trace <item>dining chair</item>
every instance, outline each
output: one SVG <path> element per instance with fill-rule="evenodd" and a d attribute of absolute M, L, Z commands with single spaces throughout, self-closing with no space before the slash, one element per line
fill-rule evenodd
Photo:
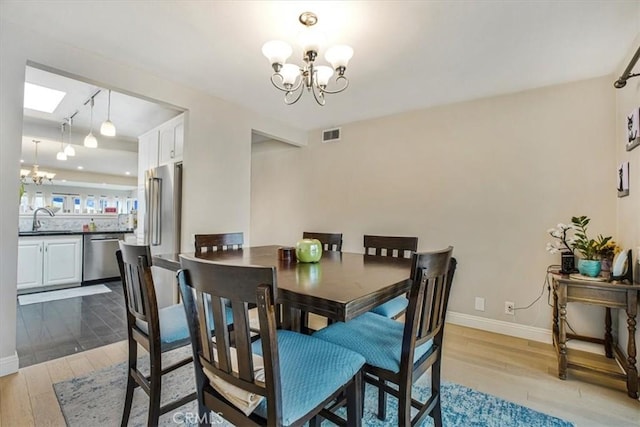
<path fill-rule="evenodd" d="M 329 251 L 342 252 L 342 233 L 332 233 L 310 232 L 303 232 L 303 238 L 316 239 L 321 242 L 323 247 L 323 251 Z"/>
<path fill-rule="evenodd" d="M 365 360 L 360 354 L 337 345 L 295 332 L 276 329 L 275 304 L 278 292 L 275 267 L 240 266 L 216 263 L 198 258 L 181 256 L 181 267 L 178 277 L 192 343 L 199 411 L 200 418 L 216 412 L 235 425 L 299 426 L 314 419 L 317 414 L 341 425 L 361 426 L 362 408 L 361 370 Z M 248 308 L 251 303 L 257 306 L 260 323 L 258 340 L 252 342 L 249 324 Z M 347 421 L 325 408 L 343 393 L 346 393 Z M 224 299 L 230 301 L 234 323 L 233 333 L 220 326 L 225 323 Z M 210 319 L 206 317 L 207 312 L 213 313 Z M 214 328 L 215 334 L 208 333 Z"/>
<path fill-rule="evenodd" d="M 361 353 L 366 358 L 365 381 L 378 387 L 378 419 L 386 419 L 386 394 L 391 394 L 398 399 L 398 426 L 417 425 L 429 414 L 437 427 L 442 426 L 440 382 L 444 325 L 449 295 L 457 262 L 452 256 L 453 247 L 441 251 L 414 254 L 412 259 L 410 296 L 404 324 L 369 312 L 345 323 L 341 322 L 335 323 L 313 334 L 313 336 Z M 412 397 L 412 384 L 431 366 L 431 396 L 423 403 Z M 411 419 L 412 406 L 418 410 L 417 414 Z M 396 384 L 392 388 L 389 383 Z"/>
<path fill-rule="evenodd" d="M 202 253 L 203 249 L 207 251 L 226 250 L 237 250 L 242 249 L 243 244 L 244 244 L 242 232 L 237 232 L 235 233 L 203 234 L 196 234 L 194 240 L 195 253 L 198 255 Z"/>
<path fill-rule="evenodd" d="M 384 256 L 402 258 L 411 258 L 413 254 L 417 251 L 418 241 L 418 237 L 383 236 L 364 235 L 364 242 L 365 254 L 379 257 Z M 408 304 L 407 296 L 401 295 L 370 310 L 375 313 L 389 318 L 396 319 L 400 317 L 405 311 Z"/>
<path fill-rule="evenodd" d="M 149 404 L 147 425 L 152 426 L 158 425 L 159 416 L 197 398 L 195 392 L 188 394 L 161 407 L 160 402 L 162 387 L 162 376 L 192 362 L 191 355 L 163 368 L 162 363 L 162 353 L 190 344 L 188 327 L 182 303 L 158 309 L 155 290 L 150 266 L 151 256 L 149 246 L 140 246 L 127 244 L 120 240 L 116 256 L 121 276 L 127 313 L 128 357 L 127 382 L 124 410 L 122 416 L 121 425 L 126 426 L 130 415 L 135 387 L 141 387 L 149 397 Z M 138 369 L 138 344 L 148 351 L 150 363 L 150 375 L 146 375 Z"/>

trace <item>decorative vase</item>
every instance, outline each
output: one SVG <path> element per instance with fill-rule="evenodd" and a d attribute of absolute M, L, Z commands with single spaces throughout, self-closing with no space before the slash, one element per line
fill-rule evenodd
<path fill-rule="evenodd" d="M 575 255 L 571 252 L 566 251 L 561 253 L 561 266 L 560 273 L 565 274 L 569 274 L 575 272 Z"/>
<path fill-rule="evenodd" d="M 297 242 L 296 247 L 296 256 L 299 262 L 307 263 L 311 263 L 318 262 L 322 255 L 322 245 L 320 241 L 316 239 L 302 239 Z"/>
<path fill-rule="evenodd" d="M 588 260 L 580 259 L 578 262 L 578 269 L 580 273 L 585 276 L 593 277 L 597 277 L 601 270 L 601 261 L 597 260 Z"/>

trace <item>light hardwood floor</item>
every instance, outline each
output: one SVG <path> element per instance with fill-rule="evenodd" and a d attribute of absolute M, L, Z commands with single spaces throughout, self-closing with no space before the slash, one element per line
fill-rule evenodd
<path fill-rule="evenodd" d="M 550 345 L 448 324 L 446 328 L 443 373 L 443 380 L 458 383 L 573 422 L 578 426 L 640 426 L 640 401 L 627 397 L 623 383 L 570 371 L 568 379 L 564 381 L 558 379 L 555 353 Z M 0 378 L 0 427 L 29 426 L 64 426 L 65 423 L 52 387 L 54 383 L 82 375 L 125 360 L 127 356 L 125 341 L 70 356 L 21 369 L 18 373 Z M 571 356 L 592 359 L 597 356 L 581 352 L 573 352 Z"/>

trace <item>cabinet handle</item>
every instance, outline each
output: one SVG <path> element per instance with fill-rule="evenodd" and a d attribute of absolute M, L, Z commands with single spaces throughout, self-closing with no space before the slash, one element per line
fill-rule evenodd
<path fill-rule="evenodd" d="M 170 157 L 173 158 L 174 158 L 174 150 L 171 150 L 170 153 Z"/>

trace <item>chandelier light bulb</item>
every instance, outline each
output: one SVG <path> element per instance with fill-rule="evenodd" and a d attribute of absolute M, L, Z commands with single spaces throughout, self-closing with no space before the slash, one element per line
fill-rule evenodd
<path fill-rule="evenodd" d="M 298 39 L 299 45 L 303 48 L 303 52 L 306 53 L 310 51 L 318 52 L 321 46 L 324 42 L 325 38 L 324 34 L 319 31 L 315 29 L 310 27 L 306 27 L 300 34 Z"/>
<path fill-rule="evenodd" d="M 334 72 L 332 68 L 327 66 L 317 66 L 316 68 L 315 66 L 317 84 L 320 86 L 326 86 L 328 83 Z"/>
<path fill-rule="evenodd" d="M 325 58 L 332 66 L 336 70 L 341 67 L 346 68 L 350 59 L 352 58 L 353 54 L 353 49 L 346 45 L 337 45 L 328 49 L 325 54 Z"/>
<path fill-rule="evenodd" d="M 64 153 L 69 157 L 72 157 L 76 155 L 75 148 L 71 145 L 70 140 L 71 142 L 71 128 L 72 118 L 66 119 L 67 122 L 62 125 L 63 141 L 64 143 L 64 131 L 65 125 L 68 126 L 69 130 L 69 135 L 68 142 L 64 149 Z"/>
<path fill-rule="evenodd" d="M 293 85 L 298 77 L 300 76 L 300 68 L 294 64 L 284 64 L 280 72 L 284 84 L 289 84 Z"/>
<path fill-rule="evenodd" d="M 290 57 L 292 53 L 292 49 L 290 45 L 285 42 L 277 40 L 273 40 L 264 44 L 262 48 L 262 52 L 265 57 L 269 60 L 270 64 L 284 64 L 289 57 Z"/>
<path fill-rule="evenodd" d="M 116 135 L 116 130 L 115 125 L 111 122 L 110 117 L 110 106 L 111 90 L 109 90 L 108 95 L 108 115 L 107 120 L 104 121 L 101 126 L 100 131 L 101 135 L 112 137 Z"/>
<path fill-rule="evenodd" d="M 105 136 L 108 136 L 112 137 L 116 135 L 116 130 L 115 126 L 111 121 L 107 119 L 107 120 L 103 122 L 100 129 L 100 133 Z"/>
<path fill-rule="evenodd" d="M 88 148 L 97 148 L 98 146 L 98 142 L 96 138 L 91 131 L 85 138 L 84 141 L 84 146 Z"/>
<path fill-rule="evenodd" d="M 84 146 L 88 148 L 97 148 L 98 144 L 96 137 L 94 136 L 92 132 L 93 128 L 93 116 L 94 98 L 92 97 L 90 101 L 90 130 L 89 134 L 85 137 L 84 142 Z"/>
<path fill-rule="evenodd" d="M 67 156 L 64 150 L 64 137 L 65 125 L 64 122 L 61 126 L 61 137 L 60 150 L 56 155 L 56 159 L 60 161 L 65 161 L 67 160 Z"/>

